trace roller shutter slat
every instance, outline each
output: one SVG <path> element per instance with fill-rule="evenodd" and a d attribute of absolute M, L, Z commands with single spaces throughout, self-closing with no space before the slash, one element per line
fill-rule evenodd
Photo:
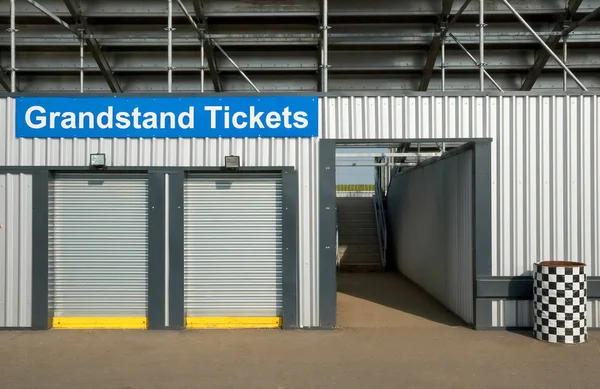
<path fill-rule="evenodd" d="M 49 199 L 49 244 L 50 262 L 49 271 L 50 307 L 55 317 L 147 317 L 148 208 L 148 186 L 146 176 L 142 174 L 108 174 L 104 173 L 84 174 L 61 173 L 56 175 L 51 185 Z"/>
<path fill-rule="evenodd" d="M 239 174 L 215 174 L 211 175 L 190 175 L 186 181 L 184 190 L 185 202 L 184 220 L 185 242 L 185 310 L 188 317 L 220 316 L 224 317 L 247 316 L 268 317 L 281 316 L 282 304 L 282 183 L 280 175 L 258 174 L 243 175 Z"/>

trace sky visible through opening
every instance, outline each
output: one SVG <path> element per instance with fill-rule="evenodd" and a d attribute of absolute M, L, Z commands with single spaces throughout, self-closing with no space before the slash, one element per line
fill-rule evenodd
<path fill-rule="evenodd" d="M 375 168 L 374 166 L 366 167 L 338 167 L 336 169 L 336 180 L 338 185 L 343 184 L 374 184 L 374 176 Z M 388 149 L 382 148 L 339 148 L 335 151 L 338 154 L 377 153 L 388 152 Z M 369 157 L 353 158 L 338 158 L 336 164 L 342 164 L 359 163 L 372 162 L 373 158 Z"/>

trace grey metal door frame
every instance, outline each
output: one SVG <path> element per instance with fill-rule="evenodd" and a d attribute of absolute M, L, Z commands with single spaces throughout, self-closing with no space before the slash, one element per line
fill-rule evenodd
<path fill-rule="evenodd" d="M 148 233 L 149 237 L 148 256 L 148 329 L 184 329 L 184 280 L 183 201 L 183 185 L 187 172 L 202 173 L 231 172 L 222 167 L 110 167 L 100 172 L 143 173 L 148 174 Z M 55 173 L 88 173 L 93 174 L 96 170 L 86 166 L 70 167 L 17 166 L 0 168 L 0 172 L 32 174 L 33 207 L 32 214 L 33 229 L 32 234 L 32 330 L 48 330 L 51 326 L 52 317 L 49 313 L 48 256 L 49 185 Z M 282 199 L 283 203 L 283 329 L 298 329 L 298 195 L 298 172 L 292 167 L 242 167 L 235 173 L 277 173 L 282 175 L 283 187 Z M 168 257 L 168 268 L 164 265 Z"/>

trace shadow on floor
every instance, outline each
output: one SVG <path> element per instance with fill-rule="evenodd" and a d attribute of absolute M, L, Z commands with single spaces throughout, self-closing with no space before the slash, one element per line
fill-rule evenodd
<path fill-rule="evenodd" d="M 464 322 L 403 276 L 396 273 L 338 273 L 338 323 L 340 327 L 407 327 L 429 325 L 437 323 L 448 326 L 465 326 Z"/>

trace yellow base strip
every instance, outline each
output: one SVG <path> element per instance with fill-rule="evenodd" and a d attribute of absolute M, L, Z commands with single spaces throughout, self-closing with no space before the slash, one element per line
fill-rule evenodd
<path fill-rule="evenodd" d="M 52 321 L 52 328 L 57 329 L 147 329 L 147 318 L 143 317 L 55 317 Z"/>
<path fill-rule="evenodd" d="M 282 325 L 282 317 L 186 317 L 186 328 L 191 329 L 257 329 L 280 328 Z"/>

